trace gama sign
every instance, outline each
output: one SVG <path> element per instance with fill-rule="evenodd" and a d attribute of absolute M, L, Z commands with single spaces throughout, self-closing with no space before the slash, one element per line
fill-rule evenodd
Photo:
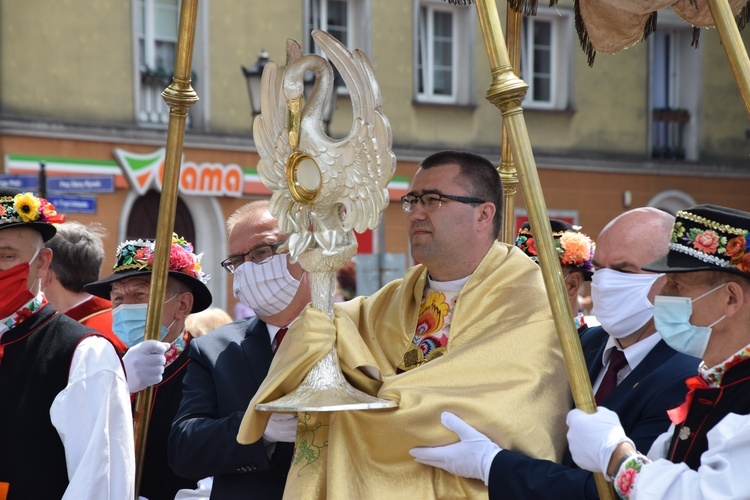
<path fill-rule="evenodd" d="M 178 190 L 183 194 L 190 195 L 239 197 L 243 194 L 244 180 L 243 170 L 236 164 L 203 163 L 199 164 L 188 161 L 183 161 L 180 171 Z M 115 158 L 133 189 L 140 195 L 144 195 L 151 188 L 161 191 L 164 172 L 166 149 L 161 148 L 151 153 L 139 154 L 115 148 L 114 153 Z"/>

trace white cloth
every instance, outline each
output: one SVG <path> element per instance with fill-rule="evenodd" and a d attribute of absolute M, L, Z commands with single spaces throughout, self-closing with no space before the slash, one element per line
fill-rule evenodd
<path fill-rule="evenodd" d="M 188 489 L 182 489 L 178 491 L 174 499 L 175 500 L 209 500 L 213 482 L 213 477 L 208 477 L 198 481 L 198 488 L 192 490 Z"/>
<path fill-rule="evenodd" d="M 121 362 L 111 344 L 102 337 L 93 336 L 83 339 L 75 350 L 70 369 L 68 384 L 56 397 L 50 409 L 51 422 L 57 430 L 64 445 L 69 481 L 63 500 L 129 499 L 135 497 L 135 461 L 132 413 L 128 388 Z"/>
<path fill-rule="evenodd" d="M 674 426 L 655 441 L 649 453 L 649 458 L 656 461 L 644 466 L 638 475 L 633 492 L 630 496 L 631 500 L 657 499 L 672 500 L 696 500 L 745 499 L 750 498 L 750 482 L 747 478 L 750 461 L 750 415 L 739 415 L 730 413 L 707 433 L 708 449 L 701 457 L 701 465 L 696 472 L 683 463 L 676 464 L 662 458 L 665 453 L 665 441 L 668 446 Z"/>
<path fill-rule="evenodd" d="M 617 383 L 618 385 L 625 377 L 637 367 L 656 345 L 661 339 L 658 333 L 655 333 L 622 350 L 628 363 L 618 372 Z M 599 373 L 592 387 L 594 392 L 598 390 L 607 368 L 611 354 L 612 349 L 618 348 L 619 345 L 616 339 L 610 336 L 605 346 L 605 349 L 602 355 L 602 362 L 603 368 Z"/>

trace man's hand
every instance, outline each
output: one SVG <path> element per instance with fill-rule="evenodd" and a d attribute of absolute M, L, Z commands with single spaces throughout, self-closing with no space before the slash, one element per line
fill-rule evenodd
<path fill-rule="evenodd" d="M 130 348 L 123 357 L 123 361 L 129 389 L 130 393 L 136 393 L 148 387 L 161 382 L 166 362 L 165 354 L 170 344 L 153 340 L 146 340 Z"/>
<path fill-rule="evenodd" d="M 296 414 L 273 413 L 271 416 L 265 431 L 263 437 L 268 443 L 279 442 L 295 442 L 298 418 Z"/>
<path fill-rule="evenodd" d="M 411 449 L 409 453 L 420 463 L 441 468 L 451 473 L 462 477 L 480 479 L 487 485 L 492 462 L 496 454 L 502 450 L 498 445 L 492 442 L 489 438 L 466 423 L 460 417 L 448 412 L 442 412 L 441 419 L 444 426 L 458 435 L 460 441 L 453 444 L 437 447 L 420 447 Z"/>
<path fill-rule="evenodd" d="M 616 413 L 604 407 L 598 407 L 596 413 L 588 414 L 578 409 L 573 409 L 568 413 L 567 420 L 569 427 L 567 435 L 569 447 L 573 460 L 582 468 L 594 472 L 607 472 L 613 453 L 620 443 L 627 443 L 634 448 L 633 442 L 626 436 Z"/>

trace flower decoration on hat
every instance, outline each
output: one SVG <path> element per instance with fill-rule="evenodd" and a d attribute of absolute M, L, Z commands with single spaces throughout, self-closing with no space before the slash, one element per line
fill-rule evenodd
<path fill-rule="evenodd" d="M 152 271 L 155 253 L 155 242 L 151 240 L 138 239 L 125 241 L 118 246 L 116 263 L 113 269 L 114 273 L 130 270 L 145 270 Z M 193 245 L 173 232 L 168 271 L 183 273 L 197 279 L 206 285 L 210 277 L 203 272 L 201 265 L 203 253 L 196 255 L 193 251 Z"/>
<path fill-rule="evenodd" d="M 580 226 L 572 226 L 572 230 L 556 231 L 552 233 L 556 251 L 563 267 L 579 270 L 588 273 L 593 272 L 593 266 L 592 262 L 595 249 L 595 244 L 590 237 L 580 231 Z M 514 244 L 538 264 L 538 254 L 533 234 L 529 227 L 522 227 L 519 232 Z"/>
<path fill-rule="evenodd" d="M 594 242 L 585 234 L 575 231 L 565 231 L 559 238 L 555 238 L 555 246 L 562 265 L 566 267 L 571 267 L 580 268 L 587 271 L 593 271 L 593 266 L 592 261 L 595 248 Z"/>
<path fill-rule="evenodd" d="M 15 223 L 39 223 L 58 224 L 65 222 L 65 216 L 56 212 L 54 205 L 43 198 L 35 196 L 33 193 L 25 192 L 10 196 L 6 196 L 0 197 L 0 225 Z"/>
<path fill-rule="evenodd" d="M 750 273 L 750 243 L 747 239 L 748 230 L 726 224 L 720 223 L 687 211 L 679 211 L 676 216 L 676 221 L 673 228 L 669 250 L 687 254 L 699 260 L 721 268 L 734 269 L 746 273 Z"/>

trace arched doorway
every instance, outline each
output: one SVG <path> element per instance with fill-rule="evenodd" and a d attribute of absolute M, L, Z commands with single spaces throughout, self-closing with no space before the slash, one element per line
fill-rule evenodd
<path fill-rule="evenodd" d="M 201 264 L 204 272 L 211 277 L 207 285 L 212 295 L 212 306 L 227 309 L 227 275 L 219 264 L 226 256 L 226 236 L 223 210 L 214 196 L 188 196 L 180 194 L 177 200 L 175 216 L 175 232 L 194 244 L 195 253 L 203 254 Z M 151 189 L 143 197 L 131 190 L 128 194 L 123 205 L 120 219 L 118 243 L 130 239 L 155 238 L 161 193 Z"/>
<path fill-rule="evenodd" d="M 647 206 L 654 207 L 674 215 L 679 211 L 696 205 L 695 200 L 688 194 L 680 190 L 666 190 L 657 194 L 648 202 Z"/>
<path fill-rule="evenodd" d="M 125 240 L 144 238 L 155 239 L 161 194 L 152 188 L 144 195 L 137 198 L 132 204 L 128 218 Z M 191 242 L 197 248 L 200 242 L 196 241 L 196 231 L 191 214 L 184 202 L 178 196 L 176 208 L 174 227 L 174 232 Z"/>

